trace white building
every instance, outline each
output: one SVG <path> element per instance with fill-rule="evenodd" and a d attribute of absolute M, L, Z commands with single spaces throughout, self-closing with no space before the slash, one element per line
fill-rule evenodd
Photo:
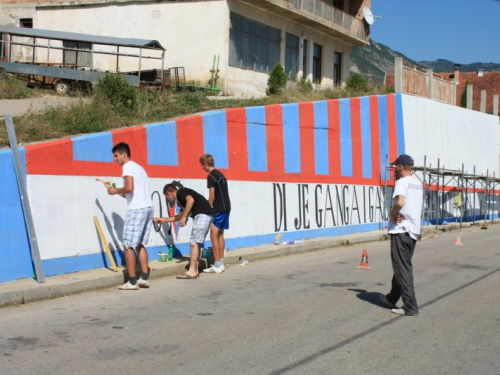
<path fill-rule="evenodd" d="M 23 0 L 22 4 L 0 4 L 1 16 L 0 23 L 12 23 L 37 28 L 108 36 L 153 39 L 159 41 L 167 50 L 165 67 L 185 67 L 186 80 L 205 85 L 209 84 L 214 56 L 220 56 L 218 85 L 227 95 L 244 96 L 263 96 L 266 92 L 268 74 L 279 60 L 284 67 L 291 81 L 303 78 L 326 87 L 343 84 L 349 75 L 351 46 L 369 45 L 369 26 L 362 18 L 362 8 L 371 6 L 371 0 L 209 0 L 161 1 L 97 0 L 29 2 Z M 97 68 L 103 70 L 115 70 L 117 61 L 109 58 L 101 61 Z M 120 71 L 136 70 L 138 65 L 124 62 L 119 67 Z M 162 68 L 153 62 L 144 63 L 143 69 Z M 35 61 L 43 60 L 44 56 L 36 56 Z M 24 58 L 34 60 L 26 52 Z"/>

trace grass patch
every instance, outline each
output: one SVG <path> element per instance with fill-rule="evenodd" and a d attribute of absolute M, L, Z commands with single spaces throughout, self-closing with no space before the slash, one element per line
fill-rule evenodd
<path fill-rule="evenodd" d="M 257 99 L 238 99 L 216 100 L 201 92 L 187 93 L 174 93 L 166 91 L 137 91 L 137 105 L 130 108 L 113 104 L 109 98 L 98 92 L 88 100 L 77 101 L 70 105 L 54 107 L 48 106 L 40 112 L 28 112 L 25 116 L 15 117 L 14 122 L 18 142 L 27 143 L 84 134 L 100 132 L 130 126 L 164 121 L 212 110 L 290 103 L 335 99 L 368 95 L 379 95 L 388 93 L 383 86 L 370 85 L 368 92 L 364 92 L 346 89 L 329 89 L 309 91 L 302 88 L 297 89 L 285 90 L 279 94 Z M 0 147 L 8 147 L 8 137 L 4 120 L 0 120 Z"/>
<path fill-rule="evenodd" d="M 6 74 L 0 77 L 0 99 L 23 99 L 33 97 L 41 96 L 41 93 L 39 89 L 32 89 L 27 87 L 25 82 L 10 74 Z"/>

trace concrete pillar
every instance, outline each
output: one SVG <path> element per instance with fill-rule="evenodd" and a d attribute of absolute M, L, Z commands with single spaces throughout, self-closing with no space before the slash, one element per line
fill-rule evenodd
<path fill-rule="evenodd" d="M 429 99 L 433 99 L 433 71 L 432 69 L 428 69 L 428 73 L 429 89 Z"/>
<path fill-rule="evenodd" d="M 486 113 L 486 90 L 481 90 L 481 95 L 480 108 L 480 112 Z"/>
<path fill-rule="evenodd" d="M 310 81 L 311 82 L 313 82 L 313 60 L 314 46 L 314 42 L 312 39 L 308 39 L 307 54 L 307 68 L 306 79 Z"/>
<path fill-rule="evenodd" d="M 303 72 L 303 65 L 304 45 L 304 36 L 301 36 L 300 39 L 299 44 L 299 52 L 298 65 L 298 69 L 297 80 L 299 81 L 303 78 L 305 78 L 305 72 Z"/>
<path fill-rule="evenodd" d="M 466 94 L 467 96 L 467 104 L 466 108 L 469 109 L 474 109 L 472 108 L 473 98 L 473 85 L 468 84 L 466 88 L 467 92 Z"/>
<path fill-rule="evenodd" d="M 498 95 L 494 95 L 493 98 L 493 115 L 498 116 Z"/>
<path fill-rule="evenodd" d="M 457 105 L 456 101 L 457 91 L 457 82 L 454 78 L 453 82 L 452 95 L 452 104 L 456 106 Z"/>
<path fill-rule="evenodd" d="M 403 59 L 400 57 L 396 57 L 395 60 L 395 93 L 402 93 L 403 91 Z"/>

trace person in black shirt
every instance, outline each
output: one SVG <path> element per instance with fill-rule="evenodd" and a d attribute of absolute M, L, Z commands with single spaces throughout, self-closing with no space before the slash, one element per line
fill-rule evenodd
<path fill-rule="evenodd" d="M 229 221 L 231 206 L 228 190 L 228 183 L 226 178 L 219 170 L 215 169 L 213 156 L 209 154 L 205 154 L 199 157 L 200 164 L 203 170 L 209 173 L 207 177 L 207 187 L 209 191 L 208 203 L 212 206 L 214 214 L 214 219 L 210 227 L 212 244 L 215 263 L 210 268 L 203 270 L 203 272 L 220 274 L 225 270 L 223 257 L 225 249 L 224 230 L 229 228 Z"/>
<path fill-rule="evenodd" d="M 163 192 L 165 196 L 168 200 L 173 202 L 177 199 L 182 209 L 175 217 L 161 218 L 155 218 L 154 221 L 159 224 L 169 222 L 175 222 L 179 221 L 181 227 L 185 227 L 188 216 L 193 217 L 193 224 L 190 239 L 190 262 L 188 271 L 181 275 L 176 276 L 177 279 L 196 279 L 199 274 L 198 266 L 200 253 L 200 243 L 203 243 L 205 239 L 213 219 L 213 213 L 212 208 L 206 199 L 202 195 L 191 189 L 182 187 L 178 189 L 175 182 L 165 185 Z"/>

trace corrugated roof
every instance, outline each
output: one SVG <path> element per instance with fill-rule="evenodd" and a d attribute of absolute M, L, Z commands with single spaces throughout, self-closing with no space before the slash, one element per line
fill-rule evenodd
<path fill-rule="evenodd" d="M 12 35 L 48 39 L 65 40 L 83 42 L 88 42 L 97 44 L 133 47 L 141 47 L 165 50 L 158 41 L 146 39 L 126 38 L 112 37 L 78 33 L 57 31 L 41 29 L 27 28 L 22 28 L 4 25 L 0 25 L 0 33 L 8 33 Z"/>

